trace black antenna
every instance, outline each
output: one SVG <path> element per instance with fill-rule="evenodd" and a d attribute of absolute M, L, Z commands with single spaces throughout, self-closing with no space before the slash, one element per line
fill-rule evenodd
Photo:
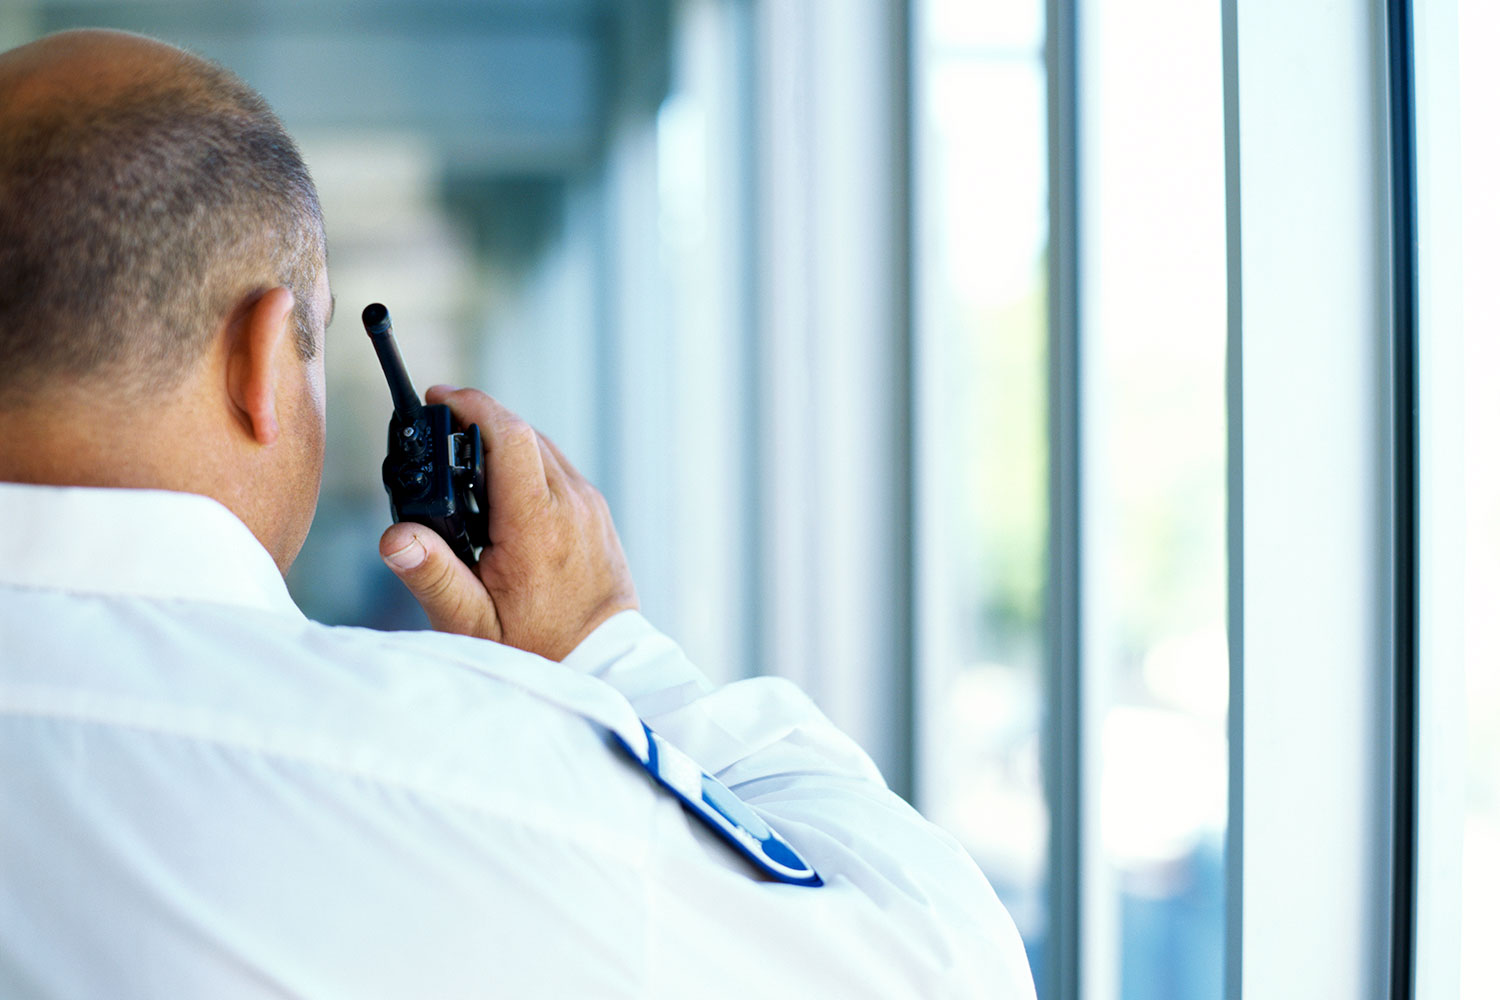
<path fill-rule="evenodd" d="M 415 420 L 422 410 L 422 402 L 415 392 L 405 367 L 393 334 L 389 312 L 383 304 L 371 303 L 362 311 L 362 321 L 375 349 L 389 387 L 395 409 L 402 423 L 409 424 Z"/>

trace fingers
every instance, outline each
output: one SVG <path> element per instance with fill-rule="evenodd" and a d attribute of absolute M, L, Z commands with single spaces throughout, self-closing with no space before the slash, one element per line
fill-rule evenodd
<path fill-rule="evenodd" d="M 432 625 L 437 630 L 470 635 L 501 641 L 500 622 L 492 599 L 481 581 L 436 533 L 423 526 L 404 522 L 395 524 L 386 530 L 378 544 L 382 559 L 414 596 L 427 614 Z"/>
<path fill-rule="evenodd" d="M 545 505 L 551 494 L 547 464 L 537 435 L 526 422 L 485 394 L 475 389 L 455 389 L 445 386 L 433 386 L 427 393 L 428 404 L 443 404 L 451 407 L 459 425 L 478 424 L 483 439 L 486 467 L 494 472 L 487 475 L 491 517 L 491 537 L 496 539 L 500 516 L 523 516 Z"/>
<path fill-rule="evenodd" d="M 435 386 L 426 393 L 429 404 L 449 406 L 460 424 L 477 424 L 484 438 L 491 543 L 471 571 L 433 531 L 406 523 L 388 529 L 381 542 L 382 556 L 422 604 L 435 628 L 498 640 L 551 659 L 562 659 L 608 615 L 639 606 L 627 563 L 604 498 L 548 439 L 478 390 Z"/>

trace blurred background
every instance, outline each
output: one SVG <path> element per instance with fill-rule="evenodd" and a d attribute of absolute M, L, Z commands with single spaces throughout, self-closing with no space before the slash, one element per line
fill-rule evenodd
<path fill-rule="evenodd" d="M 891 783 L 966 843 L 1016 918 L 1046 996 L 1049 804 L 1044 789 L 1049 511 L 1049 107 L 1043 0 L 869 0 L 5 0 L 0 39 L 6 46 L 67 26 L 114 26 L 148 33 L 221 61 L 264 93 L 300 142 L 323 196 L 336 315 L 327 348 L 330 444 L 320 509 L 290 585 L 311 618 L 377 628 L 423 627 L 422 613 L 379 562 L 374 543 L 390 516 L 378 476 L 390 401 L 357 316 L 370 300 L 388 304 L 414 382 L 476 384 L 546 432 L 609 497 L 647 614 L 718 681 L 772 672 L 794 678 L 873 753 Z M 1112 938 L 1090 958 L 1119 997 L 1208 998 L 1223 995 L 1226 650 L 1224 631 L 1224 207 L 1217 5 L 1177 0 L 1102 7 L 1084 39 L 1093 103 L 1082 128 L 1094 152 L 1077 181 L 1087 193 L 1083 391 L 1090 613 L 1085 627 L 1090 683 L 1085 731 L 1103 854 L 1089 892 L 1103 899 Z"/>
<path fill-rule="evenodd" d="M 1187 0 L 1081 5 L 1077 159 L 1051 141 L 1046 3 L 1036 0 L 4 0 L 0 46 L 70 26 L 115 26 L 148 33 L 221 61 L 265 94 L 301 143 L 323 196 L 337 312 L 327 347 L 330 445 L 320 509 L 290 585 L 311 618 L 377 628 L 422 628 L 422 613 L 380 563 L 374 544 L 390 515 L 378 475 L 391 403 L 357 317 L 367 301 L 387 303 L 414 382 L 480 386 L 550 435 L 610 500 L 648 616 L 720 682 L 765 673 L 793 677 L 874 754 L 890 783 L 965 842 L 1017 920 L 1046 998 L 1050 807 L 1043 777 L 1049 715 L 1049 546 L 1056 543 L 1049 491 L 1059 454 L 1079 462 L 1083 597 L 1080 747 L 1090 912 L 1104 933 L 1088 947 L 1094 997 L 1211 999 L 1223 996 L 1227 658 L 1225 631 L 1225 217 L 1219 4 Z M 1056 440 L 1052 232 L 1059 177 L 1078 187 L 1080 423 L 1075 455 Z M 1498 522 L 1493 475 L 1479 482 L 1492 535 Z M 1486 816 L 1474 836 L 1496 838 L 1491 784 Z"/>

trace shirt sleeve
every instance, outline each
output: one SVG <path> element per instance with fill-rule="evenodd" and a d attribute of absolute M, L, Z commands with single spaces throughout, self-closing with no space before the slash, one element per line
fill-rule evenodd
<path fill-rule="evenodd" d="M 811 937 L 823 944 L 822 969 L 833 972 L 862 996 L 938 996 L 1035 997 L 1034 986 L 1018 932 L 981 872 L 953 838 L 926 820 L 887 787 L 869 755 L 825 717 L 799 688 L 783 678 L 762 677 L 714 687 L 674 642 L 656 630 L 638 612 L 624 612 L 599 627 L 564 660 L 565 665 L 597 677 L 624 695 L 645 722 L 752 806 L 818 870 L 826 886 L 812 889 L 740 879 L 743 885 L 727 891 L 747 898 L 713 902 Z M 696 919 L 692 913 L 668 907 L 683 920 Z M 703 916 L 693 929 L 701 942 Z"/>

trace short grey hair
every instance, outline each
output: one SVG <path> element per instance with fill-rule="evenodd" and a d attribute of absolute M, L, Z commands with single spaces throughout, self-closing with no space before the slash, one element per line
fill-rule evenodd
<path fill-rule="evenodd" d="M 26 398 L 42 385 L 106 376 L 111 386 L 151 391 L 173 384 L 201 357 L 223 320 L 251 293 L 285 283 L 296 295 L 297 348 L 304 358 L 315 358 L 322 338 L 309 311 L 327 251 L 322 211 L 310 173 L 294 141 L 264 99 L 230 71 L 184 52 L 152 79 L 83 106 L 55 100 L 0 112 L 0 403 Z M 0 82 L 0 108 L 7 106 L 6 84 Z"/>

